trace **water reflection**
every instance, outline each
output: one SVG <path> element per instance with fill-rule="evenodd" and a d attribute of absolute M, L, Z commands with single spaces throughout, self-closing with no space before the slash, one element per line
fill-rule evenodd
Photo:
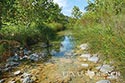
<path fill-rule="evenodd" d="M 73 48 L 74 47 L 73 42 L 73 38 L 70 36 L 64 36 L 64 40 L 61 42 L 60 51 L 58 52 L 54 51 L 53 50 L 52 55 L 59 57 L 64 56 L 66 52 L 67 53 L 70 52 Z"/>
<path fill-rule="evenodd" d="M 69 36 L 65 36 L 63 41 L 61 43 L 60 52 L 65 52 L 69 51 L 73 48 L 72 37 L 71 36 L 67 37 Z"/>

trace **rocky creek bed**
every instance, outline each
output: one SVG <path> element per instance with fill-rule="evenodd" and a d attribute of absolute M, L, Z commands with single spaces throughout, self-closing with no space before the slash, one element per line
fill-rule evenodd
<path fill-rule="evenodd" d="M 4 67 L 0 69 L 0 71 L 5 72 L 3 73 L 2 74 L 2 78 L 0 79 L 0 83 L 125 83 L 121 78 L 120 72 L 115 70 L 115 66 L 114 68 L 113 63 L 111 64 L 106 64 L 101 57 L 102 57 L 101 55 L 97 54 L 91 54 L 87 52 L 88 46 L 88 44 L 81 44 L 81 45 L 76 48 L 76 49 L 71 51 L 71 52 L 65 54 L 65 57 L 56 57 L 54 56 L 50 59 L 45 62 L 42 62 L 38 59 L 40 58 L 44 58 L 45 53 L 34 53 L 29 56 L 26 56 L 24 57 L 27 61 L 26 62 L 21 62 L 17 60 L 13 61 L 12 60 L 12 56 L 9 63 L 6 63 Z M 18 55 L 17 57 L 16 53 L 13 59 L 18 59 Z"/>

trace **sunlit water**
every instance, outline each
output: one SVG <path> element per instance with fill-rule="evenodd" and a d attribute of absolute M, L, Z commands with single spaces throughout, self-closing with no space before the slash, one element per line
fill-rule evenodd
<path fill-rule="evenodd" d="M 66 52 L 72 50 L 73 46 L 73 44 L 71 40 L 72 40 L 72 37 L 71 36 L 67 37 L 69 36 L 65 36 L 64 40 L 61 42 L 60 52 Z"/>
<path fill-rule="evenodd" d="M 66 52 L 70 52 L 73 48 L 74 47 L 73 42 L 73 38 L 70 36 L 65 36 L 63 41 L 61 43 L 60 47 L 60 51 L 58 52 L 53 53 L 54 56 L 60 57 L 64 56 Z"/>

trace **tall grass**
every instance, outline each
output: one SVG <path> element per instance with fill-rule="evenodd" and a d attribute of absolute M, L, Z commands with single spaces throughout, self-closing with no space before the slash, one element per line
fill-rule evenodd
<path fill-rule="evenodd" d="M 112 61 L 115 63 L 113 64 L 116 68 L 116 70 L 118 70 L 122 72 L 121 74 L 125 77 L 124 73 L 125 73 L 125 39 L 125 18 L 124 11 L 125 11 L 124 7 L 121 7 L 121 11 L 117 14 L 116 13 L 111 7 L 114 7 L 112 2 L 110 1 L 109 0 L 108 4 L 112 4 L 111 5 L 109 9 L 105 9 L 107 2 L 106 4 L 100 5 L 100 10 L 98 6 L 96 12 L 94 11 L 89 11 L 84 14 L 82 18 L 78 21 L 77 22 L 72 29 L 74 35 L 80 43 L 84 43 L 88 42 L 90 45 L 90 52 L 95 53 L 101 53 L 99 54 L 104 55 L 103 57 L 105 58 L 105 62 L 110 63 L 108 62 Z M 104 1 L 99 1 L 102 2 Z M 107 0 L 103 0 L 105 1 Z"/>
<path fill-rule="evenodd" d="M 99 24 L 95 24 L 95 26 L 91 27 L 88 26 L 88 27 L 81 26 L 77 27 L 73 27 L 76 29 L 73 29 L 73 33 L 75 34 L 73 34 L 79 43 L 89 43 L 90 45 L 90 52 L 93 53 L 100 53 L 105 58 L 105 62 L 110 63 L 108 62 L 112 61 L 115 63 L 113 64 L 116 68 L 116 70 L 120 70 L 120 71 L 125 73 L 125 65 L 124 67 L 125 61 L 125 35 L 124 37 L 125 33 L 122 33 L 122 35 L 120 35 L 115 31 L 112 30 L 111 27 L 105 27 Z"/>

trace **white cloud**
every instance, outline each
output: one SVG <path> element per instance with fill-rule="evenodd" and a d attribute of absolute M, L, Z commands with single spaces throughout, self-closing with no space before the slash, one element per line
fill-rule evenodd
<path fill-rule="evenodd" d="M 62 10 L 62 13 L 65 15 L 70 16 L 71 14 L 71 9 L 64 9 L 66 10 Z"/>
<path fill-rule="evenodd" d="M 53 3 L 57 3 L 60 7 L 66 7 L 67 3 L 67 1 L 65 0 L 52 0 L 55 2 Z"/>

